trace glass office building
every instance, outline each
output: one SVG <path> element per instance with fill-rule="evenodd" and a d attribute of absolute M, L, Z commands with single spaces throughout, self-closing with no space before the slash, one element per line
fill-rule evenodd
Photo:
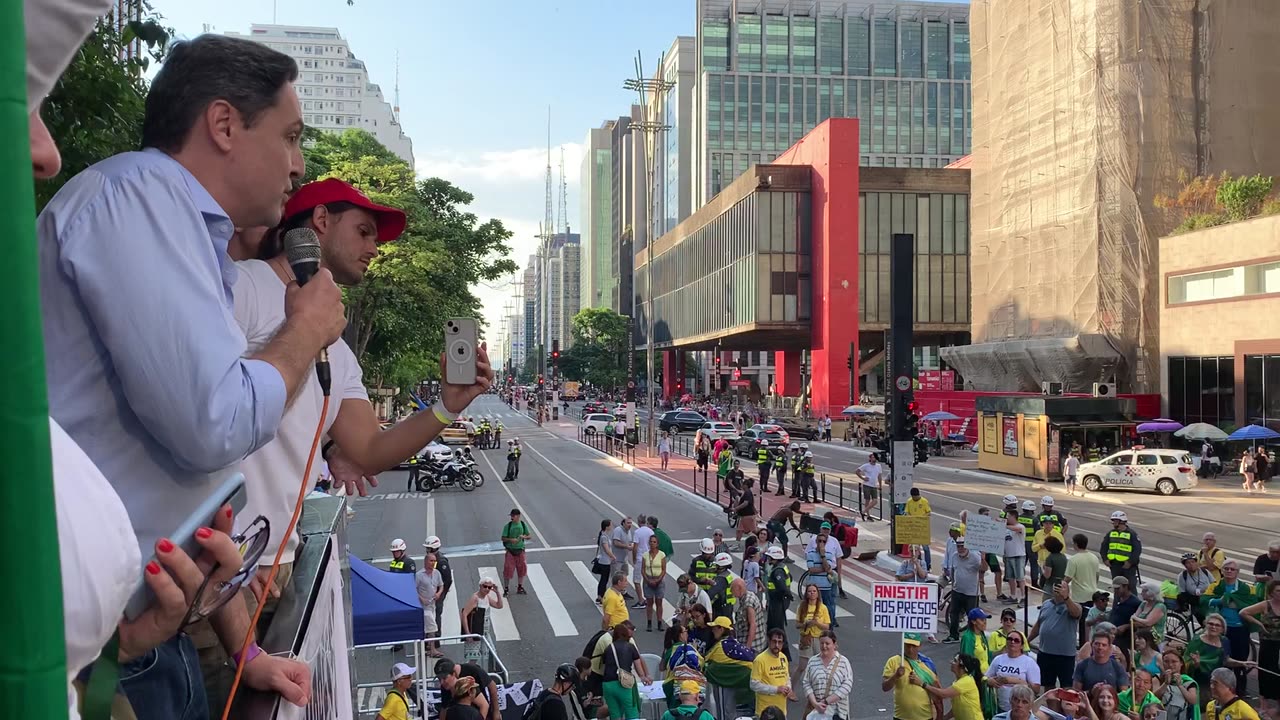
<path fill-rule="evenodd" d="M 777 0 L 743 3 L 732 0 L 698 0 L 698 56 L 697 123 L 700 132 L 695 153 L 698 205 L 704 203 L 753 164 L 768 163 L 824 120 L 835 117 L 857 117 L 860 121 L 860 162 L 866 166 L 938 168 L 969 153 L 971 144 L 971 105 L 968 9 L 967 4 L 852 0 L 841 2 L 799 3 Z"/>

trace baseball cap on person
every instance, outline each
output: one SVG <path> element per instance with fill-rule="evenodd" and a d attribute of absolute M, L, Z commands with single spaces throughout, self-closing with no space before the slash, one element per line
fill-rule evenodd
<path fill-rule="evenodd" d="M 1122 576 L 1118 576 L 1113 578 L 1111 583 L 1112 587 L 1129 587 L 1129 581 L 1126 577 Z"/>
<path fill-rule="evenodd" d="M 403 233 L 406 225 L 406 215 L 402 210 L 374 203 L 363 193 L 351 185 L 337 178 L 330 178 L 305 184 L 289 199 L 285 206 L 284 217 L 287 219 L 311 210 L 318 206 L 339 202 L 345 202 L 369 211 L 376 219 L 379 243 L 394 241 Z"/>
<path fill-rule="evenodd" d="M 709 623 L 709 626 L 719 627 L 725 629 L 732 629 L 733 627 L 732 621 L 727 616 L 718 616 Z"/>
<path fill-rule="evenodd" d="M 820 526 L 820 530 L 831 530 L 833 525 L 829 522 L 823 521 Z"/>
<path fill-rule="evenodd" d="M 397 663 L 392 667 L 391 676 L 393 681 L 405 677 L 410 677 L 416 674 L 417 669 L 404 663 Z"/>
<path fill-rule="evenodd" d="M 1011 608 L 1004 608 L 1001 613 L 1001 619 L 1011 619 L 1016 620 L 1017 615 L 1015 610 Z"/>
<path fill-rule="evenodd" d="M 679 695 L 696 695 L 700 693 L 702 688 L 696 680 L 685 680 L 679 684 Z"/>
<path fill-rule="evenodd" d="M 954 542 L 958 545 L 965 545 L 966 541 L 966 537 L 962 535 L 954 538 Z"/>
<path fill-rule="evenodd" d="M 978 619 L 986 619 L 991 617 L 991 615 L 981 608 L 972 608 L 967 614 L 967 619 L 971 621 Z"/>
<path fill-rule="evenodd" d="M 922 638 L 920 634 L 916 633 L 905 633 L 903 637 L 903 641 L 905 645 L 913 645 L 918 646 L 922 644 Z"/>

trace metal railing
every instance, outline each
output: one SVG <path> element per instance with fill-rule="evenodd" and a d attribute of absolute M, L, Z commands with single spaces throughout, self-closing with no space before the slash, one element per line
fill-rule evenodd
<path fill-rule="evenodd" d="M 404 658 L 413 660 L 412 664 L 420 670 L 414 680 L 415 693 L 407 698 L 411 717 L 417 717 L 417 707 L 425 700 L 429 705 L 439 701 L 439 682 L 432 673 L 426 647 L 427 643 L 440 642 L 442 647 L 462 645 L 462 657 L 452 657 L 457 662 L 477 662 L 499 686 L 509 683 L 508 670 L 497 654 L 492 639 L 485 634 L 459 634 L 402 643 L 411 651 Z M 361 678 L 365 670 L 376 668 L 380 678 L 384 677 L 388 661 L 396 659 L 396 654 L 387 659 L 387 652 L 393 645 L 382 643 L 356 646 L 351 649 L 354 682 L 355 716 L 365 718 L 376 717 L 393 683 L 382 679 L 374 681 Z"/>
<path fill-rule="evenodd" d="M 634 432 L 622 437 L 608 433 L 595 431 L 590 428 L 586 428 L 579 426 L 577 430 L 577 440 L 581 443 L 603 453 L 616 457 L 624 462 L 634 465 L 636 444 Z"/>

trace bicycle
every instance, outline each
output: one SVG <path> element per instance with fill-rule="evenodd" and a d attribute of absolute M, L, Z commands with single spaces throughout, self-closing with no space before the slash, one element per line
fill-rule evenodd
<path fill-rule="evenodd" d="M 1180 608 L 1176 600 L 1166 599 L 1165 639 L 1172 641 L 1179 642 L 1185 647 L 1202 631 L 1204 626 L 1200 619 L 1195 613 Z"/>

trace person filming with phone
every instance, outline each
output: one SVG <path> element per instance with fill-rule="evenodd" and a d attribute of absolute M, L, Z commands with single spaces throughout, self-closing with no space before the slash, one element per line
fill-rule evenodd
<path fill-rule="evenodd" d="M 332 398 L 324 419 L 320 417 L 324 396 L 313 369 L 282 417 L 277 438 L 242 462 L 248 490 L 248 513 L 261 513 L 283 531 L 293 513 L 299 480 L 309 462 L 319 463 L 320 458 L 310 456 L 315 430 L 321 423 L 330 440 L 318 452 L 328 463 L 336 484 L 342 483 L 349 495 L 366 495 L 365 483 L 376 485 L 375 475 L 417 454 L 492 384 L 493 374 L 483 345 L 475 351 L 475 383 L 465 386 L 442 384 L 441 397 L 430 411 L 419 412 L 383 432 L 366 393 L 358 360 L 344 340 L 339 337 L 328 349 Z M 319 255 L 319 271 L 329 273 L 338 285 L 352 287 L 360 284 L 383 244 L 397 240 L 406 226 L 405 212 L 375 203 L 349 183 L 333 178 L 305 184 L 286 203 L 281 231 L 266 238 L 259 254 L 269 259 L 236 262 L 240 274 L 234 289 L 235 315 L 252 351 L 272 341 L 286 320 L 286 295 L 298 280 L 289 253 L 297 257 L 299 242 Z M 297 544 L 296 537 L 287 539 L 289 545 L 272 589 L 265 589 L 268 599 L 277 597 L 290 578 L 291 561 Z M 263 557 L 261 569 L 251 585 L 255 596 L 262 597 L 267 573 L 282 538 L 276 537 Z"/>

